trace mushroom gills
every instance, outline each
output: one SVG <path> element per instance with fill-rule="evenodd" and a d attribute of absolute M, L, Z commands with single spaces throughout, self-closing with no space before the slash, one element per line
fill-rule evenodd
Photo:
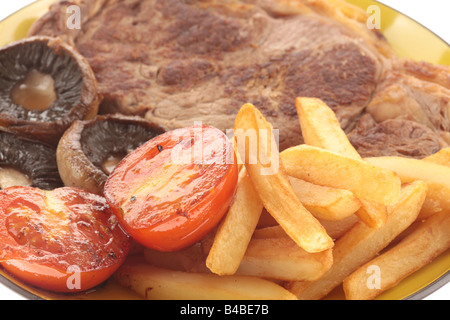
<path fill-rule="evenodd" d="M 56 146 L 61 136 L 75 120 L 93 119 L 98 113 L 98 108 L 102 97 L 97 91 L 97 80 L 87 60 L 74 48 L 57 38 L 45 37 L 29 37 L 0 48 L 0 126 L 8 129 L 8 131 Z"/>
<path fill-rule="evenodd" d="M 11 92 L 12 101 L 28 110 L 33 111 L 31 110 L 43 111 L 51 107 L 57 97 L 55 91 L 54 80 L 52 76 L 48 74 L 45 74 L 35 69 L 32 69 L 25 78 L 14 86 Z"/>
<path fill-rule="evenodd" d="M 98 117 L 96 121 L 86 125 L 81 135 L 81 144 L 84 153 L 97 168 L 109 175 L 117 164 L 128 154 L 152 138 L 163 133 L 163 131 L 139 118 L 132 118 L 112 116 L 104 118 Z"/>
<path fill-rule="evenodd" d="M 138 116 L 128 116 L 117 114 L 99 115 L 91 120 L 75 121 L 72 125 L 64 134 L 59 142 L 57 149 L 57 162 L 60 175 L 65 185 L 82 189 L 97 194 L 102 194 L 105 182 L 116 166 L 124 157 L 149 140 L 165 132 L 165 129 Z"/>

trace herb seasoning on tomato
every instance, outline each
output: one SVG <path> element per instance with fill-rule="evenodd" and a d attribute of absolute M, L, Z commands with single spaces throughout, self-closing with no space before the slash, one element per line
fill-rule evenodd
<path fill-rule="evenodd" d="M 165 133 L 149 141 L 125 157 L 116 167 L 106 182 L 104 191 L 105 197 L 126 231 L 138 242 L 147 247 L 162 251 L 174 251 L 182 249 L 198 241 L 213 229 L 220 221 L 229 208 L 237 186 L 238 170 L 234 151 L 231 143 L 222 131 L 210 126 L 194 126 Z"/>

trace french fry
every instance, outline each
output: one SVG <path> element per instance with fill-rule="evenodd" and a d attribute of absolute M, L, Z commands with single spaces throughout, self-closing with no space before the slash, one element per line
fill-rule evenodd
<path fill-rule="evenodd" d="M 325 220 L 318 219 L 325 229 L 327 233 L 330 237 L 334 239 L 338 239 L 354 226 L 356 223 L 360 221 L 359 216 L 353 215 L 343 219 L 335 221 Z M 283 237 L 287 236 L 284 230 L 280 226 L 276 224 L 277 225 L 270 225 L 266 226 L 256 229 L 252 237 L 261 239 L 268 238 L 276 238 Z"/>
<path fill-rule="evenodd" d="M 317 219 L 322 225 L 325 229 L 327 233 L 331 238 L 336 239 L 340 238 L 344 234 L 359 221 L 360 221 L 359 217 L 355 215 L 352 215 L 348 217 L 341 220 L 331 221 L 333 220 L 327 220 Z M 275 238 L 287 236 L 285 232 L 279 225 L 275 223 L 276 224 L 265 224 L 259 228 L 254 231 L 253 238 Z"/>
<path fill-rule="evenodd" d="M 338 239 L 342 236 L 349 230 L 358 222 L 362 220 L 356 215 L 353 215 L 338 221 L 319 220 L 326 230 L 329 235 L 334 239 Z"/>
<path fill-rule="evenodd" d="M 220 275 L 230 275 L 236 272 L 245 253 L 249 242 L 258 223 L 263 207 L 261 200 L 255 190 L 248 174 L 244 166 L 239 175 L 238 185 L 235 198 L 228 212 L 218 228 L 210 251 L 206 260 L 207 267 L 213 272 Z"/>
<path fill-rule="evenodd" d="M 265 208 L 283 228 L 289 236 L 301 247 L 308 252 L 313 253 L 327 250 L 333 246 L 333 242 L 323 227 L 311 213 L 307 211 L 298 199 L 289 181 L 288 177 L 283 170 L 274 136 L 272 131 L 272 127 L 258 110 L 252 104 L 246 104 L 239 110 L 235 124 L 235 134 L 237 138 L 239 152 L 256 190 Z M 245 143 L 250 136 L 250 144 Z"/>
<path fill-rule="evenodd" d="M 319 219 L 335 221 L 344 219 L 352 215 L 361 208 L 361 201 L 351 192 L 347 190 L 339 189 L 316 185 L 302 180 L 291 177 L 289 177 L 290 182 L 294 191 L 302 204 L 304 205 L 306 209 Z"/>
<path fill-rule="evenodd" d="M 446 166 L 450 166 L 450 147 L 448 147 L 440 150 L 434 154 L 423 159 L 423 160 Z"/>
<path fill-rule="evenodd" d="M 316 253 L 309 253 L 301 248 L 285 234 L 285 236 L 273 238 L 267 238 L 263 239 L 253 238 L 250 242 L 238 270 L 235 275 L 241 275 L 254 276 L 268 279 L 288 281 L 312 281 L 317 279 L 323 275 L 332 265 L 332 249 Z"/>
<path fill-rule="evenodd" d="M 329 294 L 332 290 L 343 282 L 343 280 L 362 265 L 370 260 L 383 249 L 388 246 L 391 241 L 404 230 L 415 221 L 426 196 L 427 186 L 423 181 L 417 181 L 403 187 L 400 199 L 396 204 L 389 208 L 389 215 L 385 224 L 379 228 L 371 228 L 362 222 L 359 222 L 351 229 L 339 239 L 337 240 L 333 249 L 333 265 L 322 277 L 315 281 L 291 282 L 287 283 L 286 288 L 292 292 L 301 300 L 315 300 L 320 299 Z"/>
<path fill-rule="evenodd" d="M 432 216 L 425 221 L 399 243 L 391 249 L 367 263 L 354 272 L 344 280 L 343 285 L 345 295 L 348 300 L 369 300 L 373 299 L 383 292 L 397 285 L 400 281 L 429 263 L 438 256 L 450 247 L 450 215 L 444 212 L 440 212 Z M 375 283 L 371 281 L 374 276 L 372 272 L 367 271 L 374 267 L 377 269 L 377 274 L 380 278 Z"/>
<path fill-rule="evenodd" d="M 332 265 L 332 250 L 330 249 L 316 253 L 309 253 L 302 249 L 291 239 L 287 235 L 283 229 L 279 226 L 256 229 L 251 240 L 247 245 L 247 249 L 243 257 L 241 258 L 239 268 L 235 271 L 234 275 L 254 276 L 279 281 L 311 281 L 317 279 L 327 271 Z M 150 250 L 152 257 L 148 262 L 158 267 L 168 267 L 174 270 L 173 265 L 178 266 L 177 270 L 199 272 L 205 271 L 197 267 L 202 264 L 196 262 L 202 258 L 196 259 L 185 254 L 192 249 L 188 249 L 188 251 L 169 253 L 154 253 Z M 201 244 L 201 253 L 196 250 L 193 254 L 196 256 L 208 255 L 213 245 L 214 239 L 213 235 L 204 238 Z M 169 264 L 166 263 L 167 256 L 170 256 Z"/>
<path fill-rule="evenodd" d="M 328 235 L 334 239 L 338 239 L 342 236 L 356 224 L 360 219 L 355 215 L 351 216 L 341 220 L 335 221 L 323 220 L 319 219 L 319 221 L 323 226 L 326 230 Z M 261 239 L 268 238 L 278 238 L 287 236 L 284 230 L 278 225 L 269 226 L 257 229 L 254 233 L 253 238 Z"/>
<path fill-rule="evenodd" d="M 346 134 L 341 127 L 338 119 L 334 111 L 321 100 L 316 98 L 296 98 L 296 106 L 304 140 L 306 144 L 325 149 L 356 160 L 362 160 L 360 155 L 350 142 Z M 362 221 L 366 223 L 368 226 L 377 228 L 383 225 L 388 217 L 385 204 L 373 203 L 366 200 L 361 200 L 361 207 L 356 213 Z"/>
<path fill-rule="evenodd" d="M 379 203 L 368 201 L 360 198 L 361 203 L 361 207 L 356 213 L 357 216 L 369 226 L 375 228 L 381 227 L 385 223 L 387 219 L 388 214 L 386 205 Z"/>
<path fill-rule="evenodd" d="M 436 213 L 445 211 L 450 214 L 450 167 L 427 161 L 409 158 L 399 157 L 374 157 L 372 158 L 366 158 L 365 161 L 373 165 L 384 169 L 393 171 L 397 173 L 403 183 L 408 183 L 417 180 L 425 181 L 428 186 L 428 191 L 426 199 L 418 219 L 424 219 Z"/>
<path fill-rule="evenodd" d="M 367 162 L 349 158 L 321 148 L 307 145 L 301 145 L 289 148 L 281 152 L 281 157 L 285 171 L 288 175 L 320 185 L 349 190 L 355 194 L 358 198 L 387 205 L 392 205 L 399 199 L 401 187 L 401 180 L 394 172 L 380 168 Z"/>
<path fill-rule="evenodd" d="M 281 286 L 270 281 L 254 277 L 240 276 L 221 276 L 213 274 L 183 272 L 154 267 L 144 262 L 130 262 L 121 266 L 114 276 L 115 280 L 121 285 L 134 291 L 145 299 L 152 300 L 296 300 L 295 296 Z"/>
<path fill-rule="evenodd" d="M 332 109 L 321 100 L 316 98 L 306 98 L 300 97 L 296 99 L 296 107 L 303 137 L 306 144 L 318 147 L 355 159 L 359 159 L 361 158 L 359 154 L 349 141 L 347 135 L 341 128 L 339 121 Z"/>

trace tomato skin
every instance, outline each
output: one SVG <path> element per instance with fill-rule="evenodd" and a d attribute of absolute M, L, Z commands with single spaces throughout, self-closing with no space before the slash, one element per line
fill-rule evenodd
<path fill-rule="evenodd" d="M 130 236 L 145 247 L 165 252 L 176 251 L 187 247 L 200 240 L 218 224 L 230 206 L 237 186 L 238 169 L 234 151 L 228 138 L 218 129 L 208 126 L 199 126 L 175 130 L 154 138 L 124 158 L 116 167 L 106 182 L 104 192 L 106 199 L 124 228 Z M 183 150 L 188 151 L 187 161 L 176 162 L 180 159 L 173 155 Z M 191 156 L 201 154 L 201 162 Z"/>
<path fill-rule="evenodd" d="M 73 293 L 82 292 L 93 288 L 107 280 L 120 266 L 125 261 L 121 261 L 114 265 L 112 265 L 103 269 L 94 271 L 86 271 L 76 274 L 76 270 L 69 272 L 62 272 L 57 269 L 34 264 L 23 260 L 10 260 L 2 263 L 3 268 L 11 274 L 25 282 L 36 287 L 51 291 L 65 293 Z M 81 287 L 76 287 L 78 282 Z"/>
<path fill-rule="evenodd" d="M 17 278 L 27 283 L 43 289 L 59 292 L 74 293 L 88 290 L 98 285 L 111 276 L 124 261 L 130 248 L 130 237 L 122 230 L 104 198 L 73 188 L 60 188 L 49 192 L 30 187 L 13 187 L 0 191 L 0 262 L 3 268 Z"/>

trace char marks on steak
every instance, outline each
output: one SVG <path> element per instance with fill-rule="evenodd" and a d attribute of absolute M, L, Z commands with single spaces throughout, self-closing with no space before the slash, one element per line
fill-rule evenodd
<path fill-rule="evenodd" d="M 379 32 L 366 29 L 366 13 L 342 1 L 310 0 L 225 0 L 221 1 L 205 0 L 77 0 L 68 2 L 63 1 L 52 6 L 49 12 L 34 25 L 30 33 L 59 36 L 77 48 L 87 59 L 95 72 L 104 101 L 101 108 L 102 112 L 141 115 L 170 129 L 193 125 L 196 120 L 223 130 L 232 129 L 237 112 L 244 103 L 253 103 L 279 131 L 281 149 L 302 143 L 301 132 L 295 107 L 295 97 L 303 96 L 320 98 L 335 111 L 345 131 L 350 133 L 370 102 L 374 111 L 377 104 L 371 101 L 373 95 L 381 99 L 387 95 L 383 87 L 389 87 L 389 78 L 395 71 L 427 83 L 434 77 L 434 69 L 426 80 L 412 74 L 415 62 L 410 62 L 410 71 L 406 71 L 404 60 L 396 59 L 391 49 Z M 78 4 L 82 10 L 82 30 L 69 30 L 65 27 L 67 5 Z M 426 91 L 419 89 L 412 99 L 422 106 L 428 102 L 449 97 L 448 92 Z M 437 130 L 447 130 L 448 118 Z M 442 110 L 449 107 L 441 102 L 435 108 Z M 353 137 L 360 131 L 354 129 Z M 444 84 L 433 82 L 437 87 Z"/>

